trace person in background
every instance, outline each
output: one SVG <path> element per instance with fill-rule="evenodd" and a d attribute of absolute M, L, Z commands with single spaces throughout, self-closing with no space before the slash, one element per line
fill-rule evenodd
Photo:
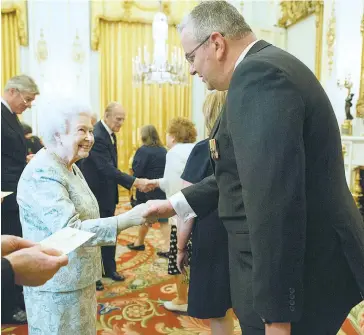
<path fill-rule="evenodd" d="M 23 122 L 21 122 L 21 123 L 23 129 L 26 142 L 27 150 L 27 155 L 33 155 L 37 153 L 40 149 L 44 147 L 44 146 L 41 140 L 38 136 L 33 135 L 32 127 L 27 124 Z"/>
<path fill-rule="evenodd" d="M 161 188 L 165 192 L 167 197 L 169 197 L 183 188 L 183 182 L 181 176 L 186 164 L 188 158 L 195 144 L 197 136 L 197 132 L 193 123 L 190 120 L 180 117 L 171 120 L 167 130 L 166 142 L 169 150 L 166 156 L 166 164 L 163 178 L 153 180 L 156 186 Z M 169 221 L 170 225 L 165 227 L 170 229 L 169 247 L 168 260 L 168 274 L 175 276 L 176 290 L 177 295 L 175 299 L 164 302 L 164 307 L 169 310 L 187 312 L 187 298 L 188 284 L 185 277 L 177 268 L 176 257 L 177 259 L 177 217 L 172 217 Z M 164 224 L 160 227 L 164 228 Z"/>
<path fill-rule="evenodd" d="M 166 163 L 166 157 L 167 151 L 161 141 L 158 133 L 154 125 L 147 125 L 142 127 L 140 131 L 141 141 L 143 144 L 136 152 L 132 164 L 132 169 L 134 177 L 139 178 L 154 179 L 163 177 L 163 175 Z M 147 193 L 136 191 L 135 199 L 132 205 L 133 206 L 140 204 L 153 199 L 166 199 L 166 194 L 159 188 L 157 188 L 152 191 Z M 145 225 L 140 225 L 139 230 L 138 237 L 135 242 L 127 245 L 128 248 L 132 250 L 141 251 L 145 250 L 144 240 L 149 229 L 149 227 Z M 164 225 L 168 223 L 168 219 L 159 219 L 160 225 Z"/>
<path fill-rule="evenodd" d="M 119 170 L 117 166 L 118 158 L 118 148 L 116 135 L 121 129 L 125 121 L 126 113 L 123 107 L 117 102 L 111 102 L 106 107 L 103 118 L 94 125 L 95 144 L 92 148 L 88 157 L 79 162 L 79 166 L 90 188 L 97 199 L 100 210 L 100 217 L 109 217 L 114 215 L 116 207 L 119 201 L 118 184 L 130 190 L 133 186 L 143 191 L 150 190 L 145 180 L 131 176 Z M 124 281 L 125 277 L 121 274 L 117 272 L 116 266 L 115 255 L 116 248 L 113 244 L 112 246 L 103 246 L 101 249 L 104 275 L 115 281 Z M 103 290 L 104 288 L 102 281 L 96 283 L 97 290 Z"/>
<path fill-rule="evenodd" d="M 183 273 L 188 262 L 188 255 L 187 250 L 189 238 L 192 231 L 192 252 L 190 266 L 190 278 L 188 296 L 188 316 L 200 319 L 210 319 L 211 335 L 232 335 L 234 328 L 233 314 L 230 293 L 229 272 L 228 239 L 226 230 L 218 216 L 217 209 L 202 219 L 191 219 L 190 224 L 178 225 L 177 238 L 177 268 Z M 186 186 L 196 183 L 213 173 L 209 155 L 208 138 L 197 143 L 192 150 L 181 177 Z M 203 107 L 203 112 L 208 133 L 210 133 L 222 110 L 226 97 L 226 92 L 213 91 L 206 97 Z"/>
<path fill-rule="evenodd" d="M 100 245 L 116 245 L 118 233 L 129 227 L 146 223 L 141 217 L 146 205 L 142 204 L 123 214 L 101 219 L 97 201 L 79 169 L 75 163 L 79 160 L 87 157 L 94 143 L 91 107 L 76 100 L 63 99 L 51 103 L 45 109 L 42 133 L 45 147 L 38 152 L 26 167 L 19 181 L 17 197 L 24 237 L 34 242 L 39 242 L 66 227 L 74 228 L 96 234 L 85 243 L 68 254 L 69 263 L 58 271 L 53 278 L 40 287 L 24 287 L 25 303 L 28 317 L 29 335 L 41 335 L 56 334 L 60 335 L 81 334 L 96 334 L 96 319 L 97 307 L 95 282 L 101 278 L 101 258 Z"/>
<path fill-rule="evenodd" d="M 1 100 L 1 191 L 10 192 L 14 192 L 5 198 L 1 205 L 1 233 L 22 237 L 22 232 L 19 217 L 19 209 L 16 200 L 16 194 L 18 182 L 21 174 L 32 155 L 28 155 L 24 133 L 18 118 L 27 108 L 31 108 L 32 103 L 39 93 L 38 86 L 32 78 L 26 75 L 19 75 L 9 79 L 4 88 L 4 93 Z M 16 292 L 14 299 L 10 300 L 4 308 L 6 313 L 3 315 L 2 322 L 15 324 L 26 322 L 26 314 L 24 310 L 24 301 L 21 287 L 16 287 Z"/>

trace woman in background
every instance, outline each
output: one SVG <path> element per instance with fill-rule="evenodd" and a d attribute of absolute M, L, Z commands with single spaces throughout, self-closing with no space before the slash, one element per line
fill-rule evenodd
<path fill-rule="evenodd" d="M 169 150 L 166 157 L 166 164 L 163 178 L 155 180 L 156 184 L 166 193 L 167 198 L 180 191 L 183 187 L 183 183 L 181 176 L 188 158 L 194 146 L 197 136 L 197 132 L 193 123 L 189 120 L 184 118 L 179 117 L 172 119 L 168 127 L 166 140 Z M 164 306 L 167 310 L 187 312 L 187 298 L 188 284 L 183 276 L 177 268 L 176 260 L 177 254 L 177 223 L 176 216 L 169 219 L 171 228 L 169 241 L 170 247 L 168 255 L 169 260 L 168 265 L 168 274 L 175 276 L 177 297 L 171 301 L 165 301 Z"/>
<path fill-rule="evenodd" d="M 218 216 L 218 211 L 216 210 L 203 219 L 197 219 L 183 225 L 178 225 L 178 250 L 177 263 L 179 270 L 184 271 L 184 265 L 188 262 L 187 247 L 190 234 L 192 229 L 192 252 L 190 270 L 190 278 L 188 298 L 188 315 L 200 319 L 209 319 L 212 335 L 232 335 L 234 329 L 232 306 L 230 294 L 229 273 L 228 239 L 226 230 Z M 181 177 L 184 181 L 185 186 L 197 183 L 213 173 L 210 161 L 208 138 L 196 144 L 189 157 L 184 171 Z M 206 129 L 210 132 L 220 114 L 226 99 L 226 92 L 215 91 L 207 96 L 203 106 Z"/>
<path fill-rule="evenodd" d="M 137 150 L 134 156 L 132 167 L 133 175 L 137 178 L 158 179 L 163 177 L 163 175 L 166 163 L 166 157 L 167 151 L 161 141 L 158 133 L 154 125 L 146 125 L 141 128 L 140 134 L 143 145 Z M 136 197 L 132 204 L 133 207 L 139 204 L 147 202 L 148 200 L 159 199 L 166 199 L 166 194 L 159 188 L 157 188 L 147 194 L 136 190 Z M 135 242 L 127 245 L 128 249 L 139 251 L 144 251 L 145 247 L 144 243 L 145 237 L 149 229 L 147 225 L 140 225 L 139 230 L 138 237 Z M 168 219 L 158 219 L 161 225 L 168 223 Z"/>

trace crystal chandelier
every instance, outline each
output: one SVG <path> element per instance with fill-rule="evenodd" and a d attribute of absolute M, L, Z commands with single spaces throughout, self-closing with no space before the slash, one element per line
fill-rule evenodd
<path fill-rule="evenodd" d="M 132 58 L 133 83 L 135 86 L 139 86 L 143 83 L 148 84 L 164 84 L 183 85 L 187 84 L 187 76 L 188 64 L 185 60 L 181 48 L 174 47 L 172 48 L 170 58 L 168 56 L 168 47 L 167 43 L 168 35 L 168 27 L 167 16 L 160 10 L 154 17 L 152 25 L 152 30 L 154 43 L 153 58 L 152 62 L 150 62 L 150 55 L 145 45 L 144 47 L 142 60 L 142 51 L 140 47 L 138 49 L 138 55 Z"/>

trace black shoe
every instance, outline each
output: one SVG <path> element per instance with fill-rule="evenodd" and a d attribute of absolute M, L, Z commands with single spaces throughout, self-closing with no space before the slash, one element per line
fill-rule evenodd
<path fill-rule="evenodd" d="M 16 309 L 11 317 L 7 318 L 7 317 L 2 318 L 1 322 L 3 323 L 1 324 L 16 324 L 18 325 L 27 323 L 27 319 L 26 312 L 23 310 L 19 308 L 16 308 Z"/>
<path fill-rule="evenodd" d="M 160 251 L 156 253 L 158 254 L 157 255 L 161 257 L 167 258 L 168 260 L 169 256 L 169 252 L 166 252 Z"/>
<path fill-rule="evenodd" d="M 104 290 L 104 286 L 102 282 L 99 280 L 96 282 L 96 289 L 97 291 L 101 291 Z"/>
<path fill-rule="evenodd" d="M 131 250 L 138 251 L 144 251 L 145 249 L 145 245 L 143 244 L 144 245 L 135 246 L 134 243 L 131 243 L 126 246 Z"/>
<path fill-rule="evenodd" d="M 108 277 L 115 281 L 124 281 L 125 279 L 125 277 L 117 272 L 116 271 L 110 274 L 105 274 L 105 277 Z"/>

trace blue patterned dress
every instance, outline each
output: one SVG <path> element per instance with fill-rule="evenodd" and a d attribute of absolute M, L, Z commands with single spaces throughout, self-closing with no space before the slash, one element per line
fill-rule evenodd
<path fill-rule="evenodd" d="M 95 233 L 94 237 L 85 244 L 69 254 L 69 264 L 59 270 L 55 276 L 41 287 L 24 287 L 24 293 L 29 330 L 29 335 L 92 335 L 96 334 L 96 318 L 97 308 L 95 282 L 101 278 L 101 255 L 99 246 L 108 245 L 115 245 L 117 236 L 117 221 L 115 217 L 100 219 L 98 204 L 78 167 L 74 164 L 70 172 L 59 158 L 43 148 L 30 162 L 26 167 L 19 181 L 17 197 L 24 238 L 37 242 L 42 240 L 57 231 L 67 226 Z"/>

